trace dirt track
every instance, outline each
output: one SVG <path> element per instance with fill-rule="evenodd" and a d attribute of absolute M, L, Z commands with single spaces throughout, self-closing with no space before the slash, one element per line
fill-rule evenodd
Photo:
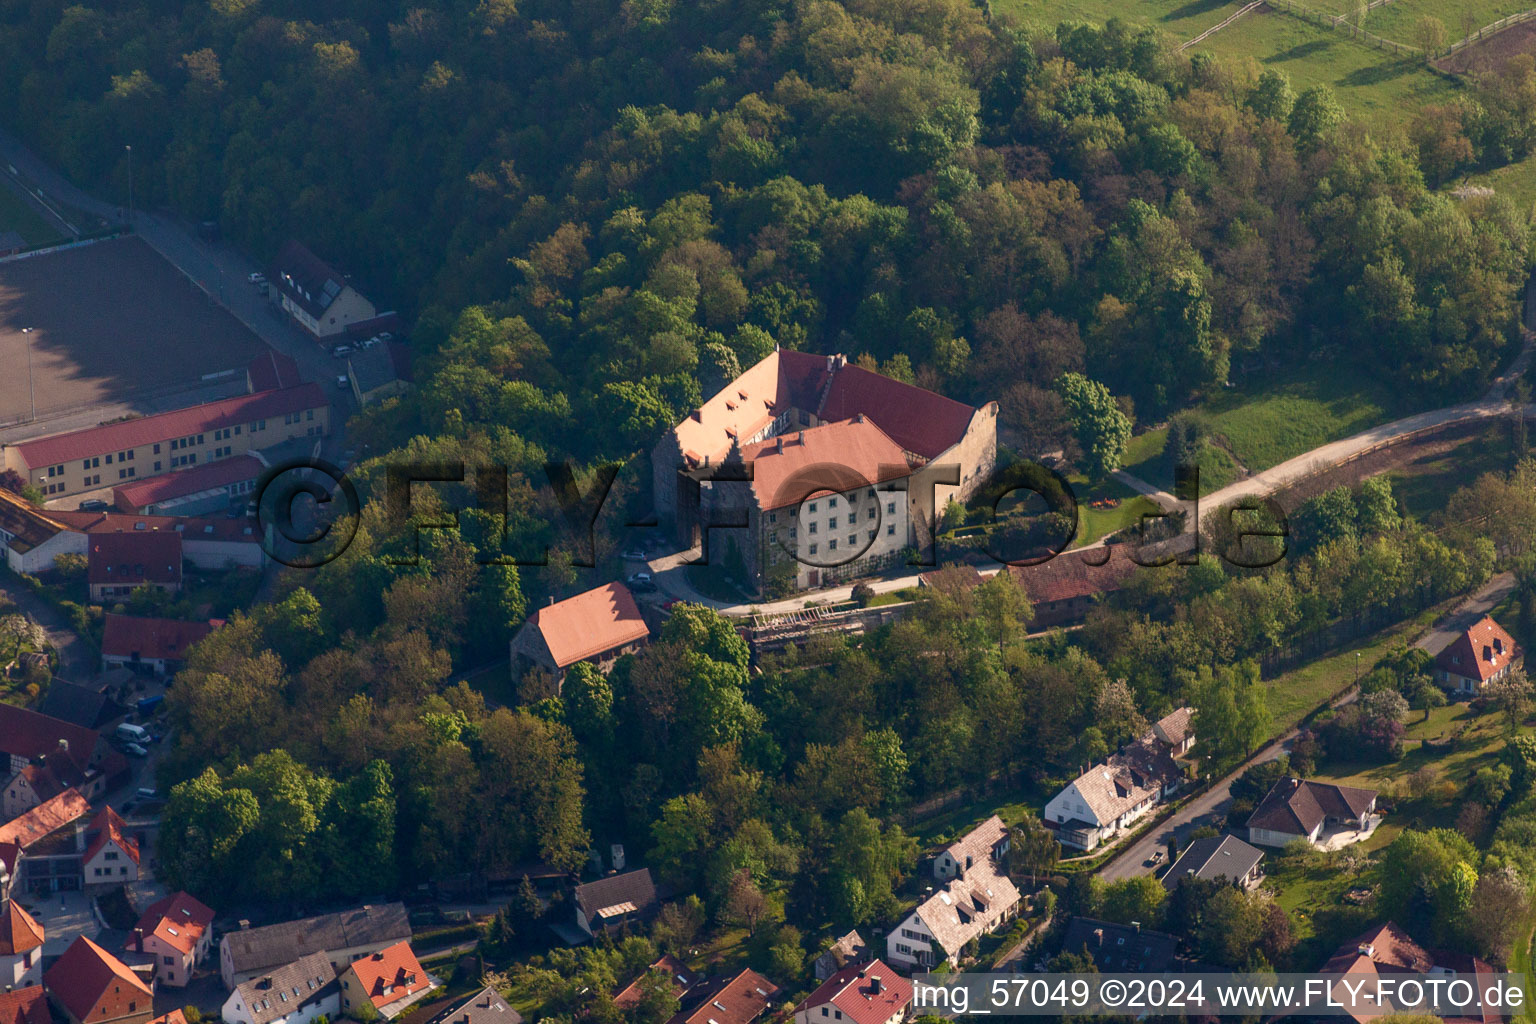
<path fill-rule="evenodd" d="M 1536 21 L 1526 21 L 1514 25 L 1435 62 L 1435 66 L 1442 70 L 1454 73 L 1481 72 L 1498 69 L 1508 58 L 1521 54 L 1536 54 Z"/>

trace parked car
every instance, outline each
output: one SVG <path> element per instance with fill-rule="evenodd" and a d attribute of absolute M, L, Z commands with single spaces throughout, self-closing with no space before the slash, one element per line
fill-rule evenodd
<path fill-rule="evenodd" d="M 384 331 L 386 332 L 381 332 L 376 336 L 379 341 L 388 343 L 393 340 L 394 335 L 390 332 Z"/>
<path fill-rule="evenodd" d="M 122 749 L 127 754 L 134 757 L 143 758 L 148 756 L 148 750 L 144 747 L 137 743 L 130 742 L 124 744 Z"/>
<path fill-rule="evenodd" d="M 335 381 L 335 385 L 338 390 L 347 390 L 350 384 L 348 376 L 344 375 L 338 375 Z"/>
<path fill-rule="evenodd" d="M 260 285 L 266 283 L 267 280 L 263 274 L 259 272 L 252 272 L 248 278 L 249 282 L 253 285 Z"/>
<path fill-rule="evenodd" d="M 332 348 L 331 353 L 335 358 L 341 358 L 353 352 L 353 346 L 346 344 L 339 344 Z"/>
<path fill-rule="evenodd" d="M 630 584 L 631 590 L 640 593 L 652 593 L 657 592 L 658 588 L 654 582 L 647 581 L 635 581 Z"/>
<path fill-rule="evenodd" d="M 153 800 L 158 799 L 158 793 L 156 789 L 148 787 L 137 788 L 136 795 L 139 799 L 146 800 Z"/>
<path fill-rule="evenodd" d="M 622 557 L 627 560 L 632 560 L 643 561 L 647 558 L 643 550 L 633 548 L 623 552 Z"/>
<path fill-rule="evenodd" d="M 79 511 L 108 511 L 110 507 L 109 503 L 100 499 L 89 499 L 79 503 L 78 508 Z"/>
<path fill-rule="evenodd" d="M 650 573 L 646 572 L 638 572 L 633 574 L 628 578 L 628 582 L 632 584 L 637 583 L 650 583 L 654 582 Z"/>

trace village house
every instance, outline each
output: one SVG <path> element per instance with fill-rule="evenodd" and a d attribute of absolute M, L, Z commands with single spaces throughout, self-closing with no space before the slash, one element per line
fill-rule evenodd
<path fill-rule="evenodd" d="M 1007 570 L 1019 583 L 1030 599 L 1033 610 L 1031 629 L 1042 629 L 1080 622 L 1101 596 L 1122 589 L 1138 567 L 1127 555 L 1111 546 L 1078 552 L 1063 552 L 1035 565 L 1008 565 Z"/>
<path fill-rule="evenodd" d="M 158 514 L 192 516 L 220 513 L 236 504 L 251 500 L 258 481 L 268 466 L 255 455 L 247 453 L 119 485 L 113 489 L 113 507 L 126 514 Z"/>
<path fill-rule="evenodd" d="M 152 987 L 120 960 L 85 936 L 79 936 L 44 974 L 44 985 L 52 1001 L 69 1024 L 147 1024 L 154 1017 Z"/>
<path fill-rule="evenodd" d="M 1511 635 L 1489 616 L 1484 617 L 1459 635 L 1434 658 L 1433 676 L 1440 685 L 1452 691 L 1453 696 L 1473 697 L 1489 684 L 1505 678 L 1516 666 L 1520 653 Z"/>
<path fill-rule="evenodd" d="M 853 930 L 836 940 L 831 947 L 816 958 L 813 965 L 814 978 L 819 982 L 826 980 L 845 966 L 868 962 L 874 956 L 868 945 L 857 930 Z"/>
<path fill-rule="evenodd" d="M 510 653 L 514 666 L 538 666 L 562 681 L 566 671 L 577 662 L 588 661 L 606 673 L 620 656 L 637 651 L 647 642 L 649 631 L 631 591 L 623 583 L 613 582 L 538 609 L 529 616 L 510 642 Z"/>
<path fill-rule="evenodd" d="M 743 969 L 733 974 L 709 979 L 694 986 L 685 994 L 680 1011 L 668 1020 L 668 1024 L 750 1024 L 765 1013 L 782 990 L 775 984 L 751 969 Z"/>
<path fill-rule="evenodd" d="M 1264 877 L 1260 866 L 1263 856 L 1262 851 L 1233 836 L 1216 836 L 1195 840 L 1178 858 L 1162 878 L 1162 885 L 1171 891 L 1185 878 L 1225 882 L 1246 890 L 1252 890 Z"/>
<path fill-rule="evenodd" d="M 823 356 L 777 349 L 719 391 L 662 437 L 651 454 L 656 515 L 683 545 L 698 544 L 708 532 L 709 558 L 743 570 L 749 584 L 761 590 L 772 577 L 804 590 L 866 575 L 895 564 L 906 547 L 929 544 L 937 514 L 952 496 L 964 502 L 986 482 L 996 461 L 997 403 L 973 407 L 859 367 L 841 355 Z"/>
<path fill-rule="evenodd" d="M 1081 955 L 1085 952 L 1101 972 L 1114 973 L 1161 974 L 1171 970 L 1177 958 L 1177 941 L 1173 935 L 1142 928 L 1139 924 L 1125 925 L 1083 917 L 1072 918 L 1064 933 L 1061 950 L 1063 954 Z"/>
<path fill-rule="evenodd" d="M 87 687 L 55 676 L 49 683 L 36 710 L 41 714 L 88 729 L 97 730 L 123 715 L 127 710 L 109 695 L 107 684 L 100 680 Z"/>
<path fill-rule="evenodd" d="M 85 821 L 90 815 L 90 805 L 78 790 L 70 789 L 0 826 L 0 846 L 13 845 L 20 851 L 14 871 L 13 885 L 28 893 L 48 893 L 66 890 L 76 891 L 82 888 L 81 863 L 85 845 Z"/>
<path fill-rule="evenodd" d="M 1327 825 L 1362 833 L 1368 832 L 1374 825 L 1374 813 L 1377 796 L 1375 791 L 1322 782 L 1289 778 L 1277 781 L 1246 822 L 1249 843 L 1280 848 L 1299 838 L 1317 846 L 1322 839 Z"/>
<path fill-rule="evenodd" d="M 912 1014 L 913 983 L 877 959 L 869 963 L 847 965 L 828 978 L 797 1006 L 794 1012 L 794 1024 L 900 1024 Z"/>
<path fill-rule="evenodd" d="M 29 765 L 44 765 L 56 780 L 79 790 L 87 800 L 97 799 L 128 770 L 127 760 L 93 729 L 70 723 L 13 704 L 0 703 L 0 778 L 5 780 L 3 795 L 7 820 L 25 812 L 56 793 L 31 802 L 15 778 Z"/>
<path fill-rule="evenodd" d="M 0 539 L 10 568 L 18 573 L 39 574 L 55 570 L 58 557 L 65 554 L 87 556 L 91 539 L 103 535 L 150 532 L 178 534 L 181 538 L 183 559 L 197 568 L 216 571 L 234 568 L 262 569 L 267 561 L 260 534 L 251 520 L 220 517 L 216 519 L 156 515 L 128 515 L 116 512 L 98 512 L 36 509 L 19 497 L 0 488 Z"/>
<path fill-rule="evenodd" d="M 346 335 L 350 324 L 373 319 L 378 314 L 375 306 L 353 288 L 348 277 L 330 266 L 299 242 L 290 240 L 280 251 L 268 274 L 275 299 L 282 310 L 317 341 Z"/>
<path fill-rule="evenodd" d="M 1188 753 L 1195 741 L 1191 726 L 1192 708 L 1179 708 L 1157 722 L 1135 742 L 1082 774 L 1045 805 L 1044 820 L 1064 846 L 1086 851 L 1110 841 L 1181 788 L 1185 775 L 1173 757 Z"/>
<path fill-rule="evenodd" d="M 347 1013 L 367 1002 L 372 1005 L 380 1018 L 390 1021 L 421 1000 L 438 984 L 422 967 L 407 942 L 400 942 L 355 960 L 338 972 L 342 993 L 342 1012 Z"/>
<path fill-rule="evenodd" d="M 85 849 L 81 859 L 83 881 L 86 886 L 99 885 L 115 885 L 138 880 L 140 856 L 138 841 L 127 835 L 127 824 L 110 806 L 106 806 L 93 817 L 85 833 Z"/>
<path fill-rule="evenodd" d="M 1446 1024 L 1499 1024 L 1509 1018 L 1495 1006 L 1481 1006 L 1481 996 L 1501 972 L 1476 956 L 1467 953 L 1424 949 L 1393 921 L 1387 921 L 1344 943 L 1318 971 L 1322 974 L 1347 977 L 1355 984 L 1379 976 L 1413 974 L 1443 977 L 1455 976 L 1469 981 L 1477 1006 L 1456 1006 L 1457 1013 L 1440 1018 Z M 1351 1017 L 1359 1024 L 1382 1020 L 1392 1013 L 1420 1013 L 1421 1007 L 1400 1007 L 1394 999 L 1390 1005 L 1351 1009 L 1339 1016 Z M 1342 983 L 1334 987 L 1334 998 L 1343 1003 L 1350 1003 Z"/>
<path fill-rule="evenodd" d="M 929 969 L 944 962 L 954 966 L 969 942 L 994 930 L 1015 916 L 1021 895 L 1002 868 L 1009 844 L 1008 832 L 996 814 L 940 852 L 934 863 L 935 879 L 950 879 L 944 886 L 931 894 L 887 936 L 887 961 L 903 967 Z"/>
<path fill-rule="evenodd" d="M 126 668 L 132 671 L 164 675 L 172 673 L 179 668 L 191 646 L 208 635 L 221 621 L 189 621 L 122 615 L 108 613 L 105 617 L 101 653 L 104 666 Z"/>
<path fill-rule="evenodd" d="M 214 911 L 184 891 L 179 891 L 151 905 L 139 919 L 129 943 L 138 951 L 151 953 L 157 957 L 156 981 L 174 987 L 185 987 L 190 981 L 197 963 L 205 959 L 211 947 Z"/>
<path fill-rule="evenodd" d="M 341 1009 L 341 987 L 328 954 L 323 950 L 309 954 L 269 972 L 258 974 L 238 984 L 226 999 L 221 1008 L 221 1017 L 225 1024 L 308 1024 L 322 1016 L 332 1019 L 339 1017 Z"/>
<path fill-rule="evenodd" d="M 244 927 L 224 934 L 220 941 L 220 972 L 226 989 L 233 989 L 243 982 L 314 953 L 326 952 L 336 973 L 355 959 L 369 955 L 409 939 L 411 932 L 404 903 L 395 903 L 368 905 L 346 911 L 255 928 Z"/>
<path fill-rule="evenodd" d="M 173 532 L 147 532 L 107 534 L 90 538 L 87 553 L 87 577 L 91 602 L 100 603 L 128 598 L 137 587 L 148 586 L 169 593 L 181 591 L 183 575 L 181 535 Z"/>
<path fill-rule="evenodd" d="M 704 979 L 671 954 L 664 954 L 650 965 L 645 972 L 615 993 L 613 999 L 614 1006 L 622 1011 L 628 1011 L 640 1004 L 644 995 L 642 984 L 647 975 L 657 972 L 664 974 L 675 995 L 680 999 L 695 985 Z"/>
<path fill-rule="evenodd" d="M 432 1018 L 427 1024 L 522 1024 L 523 1018 L 499 993 L 493 986 L 487 986 L 478 992 L 449 1007 Z"/>
<path fill-rule="evenodd" d="M 85 778 L 72 761 L 62 753 L 57 751 L 38 762 L 25 765 L 7 783 L 0 804 L 0 814 L 6 821 L 15 818 L 70 789 L 79 787 Z M 50 691 L 59 682 L 56 680 L 50 684 Z"/>
<path fill-rule="evenodd" d="M 990 861 L 1000 870 L 1005 870 L 1007 855 L 1011 845 L 1011 833 L 999 816 L 994 814 L 981 824 L 939 852 L 933 862 L 933 874 L 936 879 L 943 880 L 958 877 L 983 861 Z"/>
<path fill-rule="evenodd" d="M 42 977 L 42 947 L 46 937 L 44 927 L 15 900 L 0 896 L 0 992 L 41 984 Z"/>
<path fill-rule="evenodd" d="M 0 1024 L 53 1024 L 44 987 L 40 983 L 12 990 L 9 986 L 0 990 Z"/>
<path fill-rule="evenodd" d="M 612 875 L 577 886 L 574 894 L 576 925 L 588 935 L 614 931 L 646 922 L 660 909 L 660 899 L 650 869 L 643 868 Z"/>

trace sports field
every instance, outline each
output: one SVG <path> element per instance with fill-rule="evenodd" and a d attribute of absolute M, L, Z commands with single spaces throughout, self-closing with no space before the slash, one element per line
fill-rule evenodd
<path fill-rule="evenodd" d="M 182 386 L 196 385 L 205 375 L 242 368 L 266 348 L 259 339 L 144 242 L 130 236 L 0 264 L 0 426 L 28 419 L 34 398 L 38 418 L 110 403 L 129 403 Z"/>

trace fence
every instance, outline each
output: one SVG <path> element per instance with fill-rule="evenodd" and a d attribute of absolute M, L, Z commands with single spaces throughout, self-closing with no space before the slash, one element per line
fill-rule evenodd
<path fill-rule="evenodd" d="M 1421 48 L 1381 37 L 1350 21 L 1348 15 L 1335 15 L 1322 13 L 1290 0 L 1265 0 L 1270 7 L 1301 19 L 1331 30 L 1347 32 L 1351 37 L 1379 49 L 1389 50 L 1398 55 L 1413 55 L 1422 53 Z M 1378 3 L 1373 3 L 1368 6 L 1373 9 Z"/>
<path fill-rule="evenodd" d="M 1438 55 L 1441 57 L 1448 56 L 1518 23 L 1536 19 L 1536 8 L 1513 14 L 1482 27 L 1475 32 L 1453 43 Z"/>

